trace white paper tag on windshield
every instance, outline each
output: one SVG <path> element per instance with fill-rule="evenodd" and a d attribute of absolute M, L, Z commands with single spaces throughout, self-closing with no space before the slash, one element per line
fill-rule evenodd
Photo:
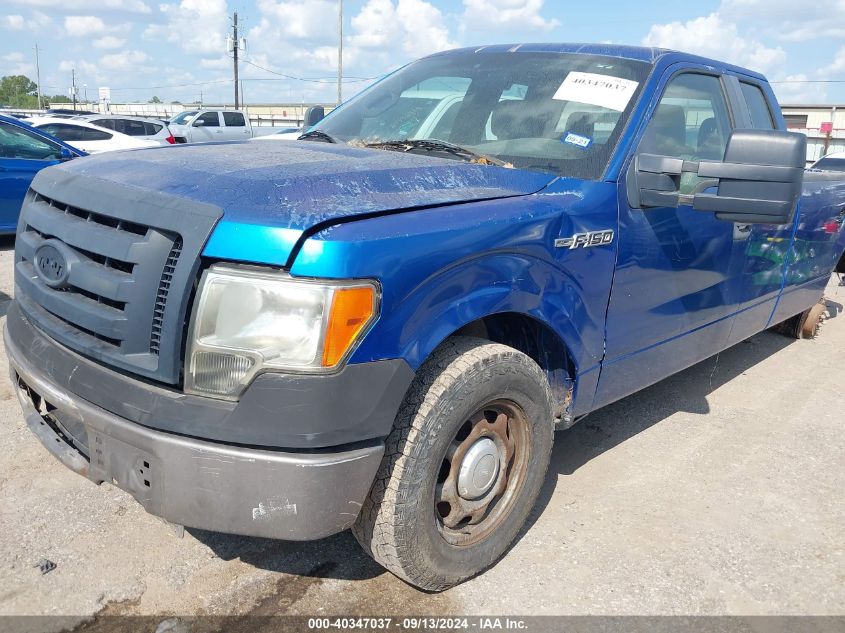
<path fill-rule="evenodd" d="M 575 101 L 581 103 L 602 107 L 620 112 L 624 110 L 638 86 L 638 82 L 606 75 L 572 71 L 567 76 L 561 85 L 553 96 L 555 100 Z"/>

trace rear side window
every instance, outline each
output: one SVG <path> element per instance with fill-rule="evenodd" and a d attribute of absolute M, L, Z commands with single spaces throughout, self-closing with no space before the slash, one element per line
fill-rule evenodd
<path fill-rule="evenodd" d="M 111 119 L 103 119 L 91 121 L 92 124 L 109 129 L 115 130 L 115 121 Z"/>
<path fill-rule="evenodd" d="M 145 136 L 146 134 L 145 126 L 143 122 L 131 119 L 122 119 L 118 121 L 121 127 L 116 126 L 116 130 L 124 133 L 130 136 Z"/>
<path fill-rule="evenodd" d="M 112 134 L 105 131 L 96 130 L 88 128 L 81 128 L 79 133 L 82 137 L 78 140 L 91 141 L 98 141 L 109 140 L 113 138 Z"/>
<path fill-rule="evenodd" d="M 68 124 L 53 123 L 38 127 L 61 140 L 68 142 L 78 141 L 105 140 L 112 138 L 112 135 L 104 131 L 102 132 L 79 126 Z M 102 138 L 97 138 L 98 135 L 102 135 Z"/>
<path fill-rule="evenodd" d="M 776 129 L 764 94 L 759 86 L 741 81 L 740 85 L 751 117 L 752 125 L 753 129 Z"/>
<path fill-rule="evenodd" d="M 225 126 L 244 127 L 245 125 L 245 120 L 243 114 L 239 112 L 222 112 Z"/>
<path fill-rule="evenodd" d="M 208 127 L 218 127 L 220 126 L 218 114 L 217 112 L 205 112 L 196 119 L 203 122 L 203 126 Z"/>
<path fill-rule="evenodd" d="M 159 133 L 162 129 L 163 125 L 156 124 L 148 122 L 143 123 L 146 135 L 153 136 Z"/>
<path fill-rule="evenodd" d="M 40 128 L 49 132 L 61 140 L 68 141 L 96 141 L 109 140 L 113 138 L 112 134 L 108 132 L 80 126 L 76 126 L 68 124 L 51 124 Z"/>

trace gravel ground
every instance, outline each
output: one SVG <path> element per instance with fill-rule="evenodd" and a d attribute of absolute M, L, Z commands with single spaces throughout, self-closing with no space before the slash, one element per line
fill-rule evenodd
<path fill-rule="evenodd" d="M 550 473 L 530 525 L 503 561 L 484 575 L 442 594 L 424 594 L 395 579 L 363 555 L 348 532 L 315 543 L 287 543 L 187 530 L 181 539 L 171 527 L 142 511 L 130 496 L 107 484 L 98 487 L 67 470 L 51 457 L 26 428 L 5 371 L 0 378 L 0 560 L 0 614 L 57 614 L 79 621 L 97 614 L 539 614 L 845 614 L 845 457 L 843 431 L 842 369 L 845 358 L 845 318 L 840 318 L 845 291 L 831 283 L 828 294 L 831 317 L 816 341 L 793 341 L 768 331 L 657 385 L 595 413 L 571 429 L 557 435 Z M 0 314 L 4 315 L 12 291 L 12 242 L 0 242 Z M 34 566 L 42 557 L 55 561 L 57 569 L 43 576 Z"/>

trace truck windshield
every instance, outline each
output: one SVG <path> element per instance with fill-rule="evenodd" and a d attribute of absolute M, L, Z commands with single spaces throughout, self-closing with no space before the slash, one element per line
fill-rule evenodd
<path fill-rule="evenodd" d="M 833 171 L 845 171 L 845 156 L 841 157 L 827 157 L 823 158 L 814 164 L 813 168 L 822 170 Z"/>
<path fill-rule="evenodd" d="M 196 111 L 184 111 L 174 116 L 170 121 L 171 124 L 175 124 L 179 125 L 183 124 L 190 118 L 194 116 L 199 112 Z"/>
<path fill-rule="evenodd" d="M 377 144 L 378 148 L 439 154 L 437 143 L 400 144 L 396 141 L 423 140 L 443 141 L 518 168 L 547 171 L 566 176 L 593 179 L 600 178 L 635 103 L 651 65 L 639 61 L 592 55 L 524 52 L 510 53 L 459 52 L 433 56 L 412 63 L 353 98 L 316 126 L 335 139 L 355 145 Z M 468 160 L 468 154 L 442 152 L 443 156 Z"/>

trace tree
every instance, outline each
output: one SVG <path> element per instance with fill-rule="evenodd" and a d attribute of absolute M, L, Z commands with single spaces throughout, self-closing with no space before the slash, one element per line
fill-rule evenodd
<path fill-rule="evenodd" d="M 154 96 L 147 102 L 157 104 L 162 103 L 162 102 L 158 96 Z"/>
<path fill-rule="evenodd" d="M 55 95 L 51 97 L 45 97 L 45 101 L 51 103 L 72 103 L 72 99 L 64 95 Z"/>
<path fill-rule="evenodd" d="M 21 108 L 28 109 L 37 108 L 37 87 L 35 83 L 27 77 L 23 75 L 15 75 L 0 77 L 0 103 L 15 108 Z"/>

